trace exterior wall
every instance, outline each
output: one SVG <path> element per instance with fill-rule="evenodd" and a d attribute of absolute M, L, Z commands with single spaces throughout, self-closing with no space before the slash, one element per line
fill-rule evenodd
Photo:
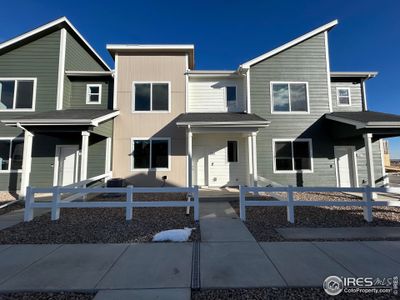
<path fill-rule="evenodd" d="M 270 127 L 260 129 L 257 139 L 258 175 L 278 183 L 309 186 L 319 185 L 334 186 L 336 182 L 333 147 L 332 141 L 326 133 L 321 117 L 329 111 L 328 81 L 327 72 L 325 43 L 324 32 L 255 65 L 250 68 L 250 88 L 251 112 L 255 113 L 266 119 L 271 121 Z M 272 141 L 276 138 L 285 139 L 312 138 L 314 172 L 301 174 L 286 173 L 274 174 L 273 169 L 273 162 Z M 271 114 L 270 81 L 297 81 L 308 82 L 309 94 L 309 114 Z"/>
<path fill-rule="evenodd" d="M 35 109 L 36 112 L 51 110 L 56 108 L 59 49 L 60 33 L 60 29 L 39 39 L 0 55 L 0 77 L 33 77 L 37 78 L 36 102 Z M 0 173 L 0 190 L 18 190 L 20 186 L 21 173 Z M 0 123 L 0 137 L 9 137 L 24 136 L 20 129 L 5 126 Z M 33 112 L 25 112 L 12 111 L 8 112 L 0 112 L 0 119 L 9 118 L 22 115 L 31 114 Z"/>
<path fill-rule="evenodd" d="M 106 146 L 106 138 L 95 135 L 91 135 L 89 139 L 88 163 L 88 170 L 87 174 L 88 178 L 103 174 L 105 173 L 105 168 Z"/>
<path fill-rule="evenodd" d="M 186 138 L 185 129 L 177 128 L 174 120 L 178 115 L 185 112 L 185 83 L 186 59 L 185 55 L 172 55 L 168 56 L 158 55 L 118 55 L 117 73 L 117 107 L 120 111 L 120 115 L 116 117 L 114 122 L 113 157 L 113 176 L 126 178 L 128 182 L 138 186 L 160 186 L 164 175 L 168 177 L 167 185 L 186 186 L 187 175 Z M 134 137 L 148 138 L 153 137 L 171 137 L 171 148 L 170 171 L 132 171 L 131 140 Z M 159 113 L 146 112 L 142 113 L 132 113 L 132 81 L 171 81 L 171 112 Z"/>
<path fill-rule="evenodd" d="M 245 109 L 244 88 L 243 83 L 244 79 L 242 78 L 190 78 L 188 90 L 188 112 L 225 112 L 229 111 L 238 112 L 243 112 Z M 237 103 L 236 107 L 228 108 L 227 106 L 225 86 L 236 86 Z"/>
<path fill-rule="evenodd" d="M 248 178 L 248 160 L 247 139 L 240 134 L 218 133 L 214 133 L 210 134 L 207 133 L 203 134 L 193 134 L 193 183 L 203 185 L 198 180 L 198 171 L 202 172 L 206 185 L 213 186 L 235 186 L 247 184 Z M 238 162 L 227 162 L 227 141 L 238 141 Z"/>
<path fill-rule="evenodd" d="M 96 80 L 88 78 L 85 80 L 78 78 L 73 79 L 72 77 L 70 80 L 71 88 L 69 102 L 69 108 L 74 109 L 112 109 L 112 105 L 113 87 L 112 79 L 102 79 L 100 78 Z M 86 94 L 87 84 L 102 84 L 102 95 L 100 104 L 86 104 Z"/>
<path fill-rule="evenodd" d="M 331 84 L 332 101 L 332 105 L 333 111 L 362 111 L 362 93 L 361 86 L 360 82 L 342 81 L 332 81 Z M 349 88 L 350 88 L 350 93 L 351 105 L 349 106 L 338 106 L 337 89 L 338 87 Z"/>
<path fill-rule="evenodd" d="M 95 127 L 90 131 L 98 135 L 105 137 L 112 137 L 113 135 L 113 120 L 109 120 L 98 125 L 100 126 L 97 127 Z"/>

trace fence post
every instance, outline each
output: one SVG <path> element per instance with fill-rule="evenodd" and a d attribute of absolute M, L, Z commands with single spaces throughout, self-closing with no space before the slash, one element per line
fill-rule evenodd
<path fill-rule="evenodd" d="M 24 216 L 24 220 L 25 222 L 30 221 L 33 219 L 33 210 L 32 205 L 34 198 L 34 194 L 32 193 L 32 189 L 29 185 L 26 189 L 25 203 Z"/>
<path fill-rule="evenodd" d="M 287 193 L 288 195 L 287 212 L 287 221 L 293 224 L 294 222 L 294 203 L 293 188 L 291 184 L 290 186 L 289 184 Z"/>
<path fill-rule="evenodd" d="M 126 198 L 127 199 L 126 206 L 126 220 L 128 221 L 132 220 L 133 210 L 133 187 L 134 186 L 130 185 L 127 187 Z"/>
<path fill-rule="evenodd" d="M 363 211 L 364 219 L 368 222 L 372 222 L 373 217 L 372 210 L 372 193 L 371 188 L 370 186 L 366 186 L 363 195 L 363 200 L 364 200 L 366 205 L 363 207 Z"/>
<path fill-rule="evenodd" d="M 59 204 L 61 196 L 60 193 L 60 188 L 61 187 L 57 186 L 53 188 L 53 196 L 51 210 L 51 221 L 58 220 L 60 215 L 60 211 Z"/>
<path fill-rule="evenodd" d="M 197 185 L 194 188 L 194 220 L 197 221 L 199 220 L 199 190 L 198 192 L 199 188 Z"/>
<path fill-rule="evenodd" d="M 188 193 L 187 196 L 187 200 L 188 204 L 189 204 L 190 204 L 191 198 L 192 196 L 194 199 L 194 192 L 190 193 Z M 190 205 L 187 206 L 186 209 L 186 215 L 189 215 L 190 213 Z M 191 189 L 193 192 L 193 188 L 188 188 Z"/>
<path fill-rule="evenodd" d="M 247 220 L 246 219 L 246 209 L 245 200 L 246 202 L 245 193 L 245 189 L 244 187 L 240 185 L 239 188 L 240 195 L 239 199 L 240 211 L 240 219 L 243 221 Z"/>

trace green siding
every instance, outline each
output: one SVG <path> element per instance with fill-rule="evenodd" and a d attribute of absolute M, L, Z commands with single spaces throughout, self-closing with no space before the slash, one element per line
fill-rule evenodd
<path fill-rule="evenodd" d="M 103 174 L 104 174 L 105 170 L 105 163 L 106 143 L 106 139 L 95 135 L 91 135 L 90 138 L 89 143 L 88 166 L 88 178 Z"/>
<path fill-rule="evenodd" d="M 76 71 L 102 71 L 106 69 L 101 66 L 97 61 L 69 32 L 67 32 L 66 43 L 65 70 Z"/>
<path fill-rule="evenodd" d="M 112 137 L 113 129 L 113 119 L 102 123 L 97 127 L 94 127 L 92 131 L 91 129 L 92 132 L 105 137 Z"/>
<path fill-rule="evenodd" d="M 113 97 L 112 88 L 112 81 L 103 79 L 97 80 L 92 79 L 90 80 L 83 80 L 78 78 L 70 80 L 71 92 L 70 90 L 69 108 L 92 109 L 100 109 L 98 108 L 112 109 L 112 95 Z M 101 104 L 86 104 L 86 90 L 87 84 L 102 84 L 102 93 Z"/>
<path fill-rule="evenodd" d="M 41 111 L 46 111 L 56 109 L 56 102 L 57 88 L 60 30 L 58 30 L 28 44 L 22 46 L 4 54 L 0 55 L 0 77 L 37 77 L 36 107 L 36 112 Z M 10 117 L 14 115 L 20 115 L 23 113 L 11 112 L 1 112 L 0 118 Z"/>
<path fill-rule="evenodd" d="M 58 78 L 59 43 L 60 39 L 60 29 L 27 44 L 23 45 L 1 55 L 0 56 L 0 77 L 37 77 L 36 104 L 36 112 L 56 109 L 57 82 Z M 17 173 L 0 173 L 0 190 L 12 190 L 19 189 L 21 176 Z M 0 124 L 0 137 L 21 136 L 22 132 L 19 128 L 8 127 Z M 28 115 L 32 113 L 28 112 L 13 112 L 0 112 L 0 119 L 10 118 L 22 115 Z"/>

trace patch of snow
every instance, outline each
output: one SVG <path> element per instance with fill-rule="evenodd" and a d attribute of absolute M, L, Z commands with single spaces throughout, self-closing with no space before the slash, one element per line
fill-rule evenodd
<path fill-rule="evenodd" d="M 155 242 L 167 241 L 178 242 L 184 242 L 188 240 L 191 234 L 192 230 L 196 229 L 194 228 L 189 228 L 185 227 L 184 229 L 177 229 L 162 231 L 154 235 L 153 240 Z"/>

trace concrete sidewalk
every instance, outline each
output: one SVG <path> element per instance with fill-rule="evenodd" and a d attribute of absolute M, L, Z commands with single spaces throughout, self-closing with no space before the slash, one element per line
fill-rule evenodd
<path fill-rule="evenodd" d="M 171 293 L 177 288 L 179 293 L 191 287 L 192 255 L 192 243 L 167 243 L 149 244 L 99 244 L 55 245 L 0 245 L 0 255 L 6 259 L 0 259 L 0 292 L 9 291 L 43 291 L 102 290 L 171 289 Z M 399 275 L 400 265 L 400 241 L 373 241 L 371 242 L 280 242 L 268 243 L 246 242 L 207 242 L 201 244 L 201 261 L 200 266 L 201 288 L 278 287 L 320 287 L 324 279 L 329 275 L 346 276 L 354 276 L 387 277 Z"/>
<path fill-rule="evenodd" d="M 201 288 L 241 288 L 264 287 L 321 287 L 323 280 L 330 275 L 349 276 L 391 277 L 400 274 L 400 241 L 342 242 L 273 242 L 257 243 L 235 213 L 228 203 L 208 203 L 202 206 L 200 220 L 203 240 L 200 245 L 200 274 Z M 86 244 L 64 245 L 0 245 L 0 265 L 0 292 L 11 291 L 55 291 L 98 290 L 97 299 L 116 299 L 134 297 L 149 299 L 156 299 L 160 297 L 174 299 L 190 299 L 190 292 L 193 262 L 192 257 L 194 248 L 192 243 L 144 243 L 140 244 Z"/>

